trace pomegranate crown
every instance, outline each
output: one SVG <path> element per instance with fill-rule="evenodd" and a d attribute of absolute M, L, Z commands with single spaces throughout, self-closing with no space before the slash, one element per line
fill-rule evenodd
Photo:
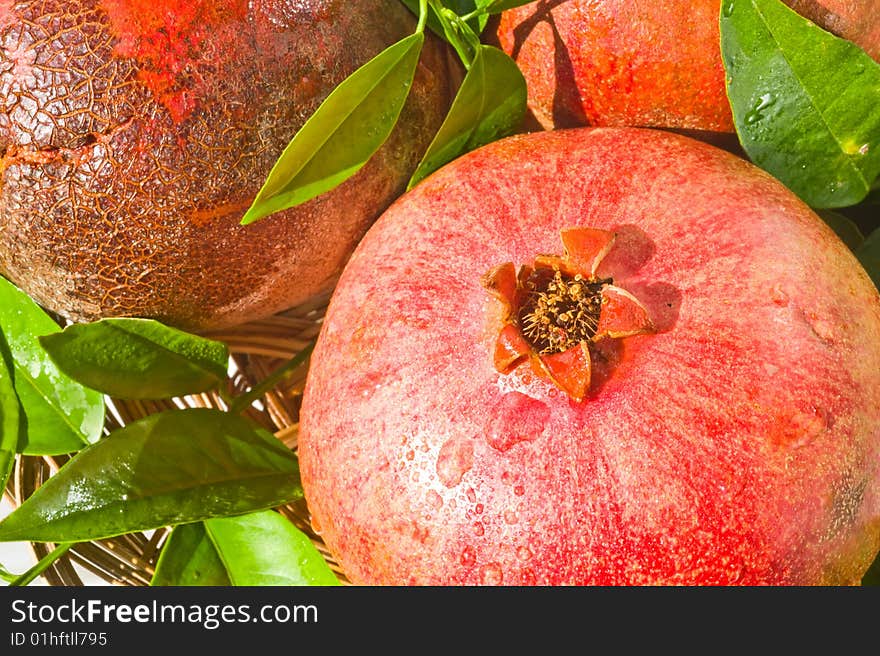
<path fill-rule="evenodd" d="M 483 276 L 483 285 L 504 307 L 503 324 L 496 341 L 493 357 L 496 370 L 507 375 L 527 361 L 536 375 L 552 383 L 575 401 L 582 401 L 588 395 L 592 374 L 592 348 L 601 339 L 617 339 L 653 332 L 654 326 L 645 307 L 630 292 L 614 285 L 612 278 L 599 278 L 597 272 L 600 264 L 614 246 L 615 234 L 609 231 L 586 227 L 574 227 L 561 230 L 564 255 L 537 255 L 532 264 L 521 266 L 518 272 L 511 261 L 494 267 Z"/>

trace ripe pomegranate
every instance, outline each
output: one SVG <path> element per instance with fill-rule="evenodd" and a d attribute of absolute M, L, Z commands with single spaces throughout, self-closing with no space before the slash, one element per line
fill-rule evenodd
<path fill-rule="evenodd" d="M 415 18 L 400 2 L 321 0 L 306 3 L 277 0 L 213 2 L 206 0 L 60 0 L 16 2 L 0 0 L 0 175 L 0 271 L 49 308 L 75 321 L 110 315 L 145 316 L 190 329 L 218 328 L 278 312 L 330 287 L 367 226 L 399 195 L 445 115 L 453 92 L 446 47 L 433 37 L 426 43 L 414 86 L 393 136 L 360 173 L 339 188 L 311 202 L 243 228 L 239 222 L 284 146 L 335 86 L 373 55 L 414 30 Z"/>
<path fill-rule="evenodd" d="M 733 133 L 733 120 L 726 93 L 719 41 L 719 20 L 722 0 L 674 0 L 660 4 L 652 0 L 543 0 L 504 12 L 491 35 L 518 63 L 528 82 L 530 107 L 537 123 L 546 128 L 586 125 L 605 126 L 648 126 L 708 132 L 701 137 L 727 145 L 724 138 L 711 132 Z M 853 41 L 880 62 L 880 0 L 784 0 L 789 6 L 826 29 Z"/>
<path fill-rule="evenodd" d="M 395 202 L 372 227 L 355 251 L 335 290 L 310 367 L 302 410 L 299 452 L 304 487 L 314 524 L 353 582 L 361 584 L 857 584 L 880 547 L 880 296 L 857 261 L 824 222 L 775 179 L 729 152 L 668 131 L 635 128 L 581 128 L 518 135 L 490 144 L 449 164 Z"/>

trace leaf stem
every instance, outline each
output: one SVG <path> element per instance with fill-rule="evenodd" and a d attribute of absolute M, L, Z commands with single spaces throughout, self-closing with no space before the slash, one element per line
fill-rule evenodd
<path fill-rule="evenodd" d="M 467 22 L 471 20 L 480 16 L 485 13 L 485 7 L 481 8 L 478 8 L 474 10 L 467 14 L 460 16 L 462 21 Z"/>
<path fill-rule="evenodd" d="M 18 578 L 19 575 L 14 574 L 10 572 L 0 563 L 0 578 L 8 583 L 13 581 Z"/>
<path fill-rule="evenodd" d="M 315 344 L 314 340 L 292 358 L 273 372 L 262 381 L 247 392 L 233 399 L 229 405 L 229 413 L 239 413 L 263 396 L 291 373 L 300 367 L 306 361 L 313 351 Z"/>
<path fill-rule="evenodd" d="M 37 578 L 50 566 L 59 558 L 65 554 L 76 543 L 72 542 L 60 544 L 45 556 L 35 565 L 27 571 L 13 580 L 9 584 L 10 587 L 19 587 L 26 586 Z"/>
<path fill-rule="evenodd" d="M 427 22 L 428 12 L 428 0 L 419 0 L 419 18 L 418 23 L 416 29 L 416 33 L 422 33 L 424 30 Z"/>

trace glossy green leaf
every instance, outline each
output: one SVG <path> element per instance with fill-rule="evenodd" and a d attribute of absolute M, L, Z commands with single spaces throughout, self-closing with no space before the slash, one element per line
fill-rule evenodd
<path fill-rule="evenodd" d="M 727 75 L 727 89 L 740 142 L 752 161 L 775 176 L 813 207 L 825 208 L 850 206 L 865 198 L 880 173 L 880 66 L 858 47 L 817 27 L 777 0 L 723 0 L 721 15 L 721 48 Z"/>
<path fill-rule="evenodd" d="M 835 232 L 846 245 L 855 253 L 864 241 L 864 236 L 854 221 L 840 213 L 832 210 L 821 209 L 816 212 Z"/>
<path fill-rule="evenodd" d="M 239 586 L 317 586 L 338 585 L 339 581 L 323 557 L 307 536 L 279 513 L 270 510 L 241 516 L 210 519 L 205 522 L 205 527 L 234 585 Z"/>
<path fill-rule="evenodd" d="M 57 333 L 39 338 L 41 344 L 62 371 L 91 388 L 119 398 L 136 399 L 158 399 L 203 392 L 216 388 L 226 380 L 229 352 L 225 344 L 181 331 L 151 320 L 122 318 L 111 318 L 87 324 L 74 324 Z"/>
<path fill-rule="evenodd" d="M 14 386 L 13 371 L 10 357 L 3 333 L 0 330 L 0 495 L 2 495 L 13 467 L 20 436 L 20 406 Z"/>
<path fill-rule="evenodd" d="M 227 586 L 232 585 L 224 565 L 207 533 L 202 522 L 178 525 L 171 532 L 163 546 L 151 582 L 151 586 Z"/>
<path fill-rule="evenodd" d="M 519 126 L 525 116 L 527 91 L 524 77 L 515 62 L 499 49 L 486 45 L 482 45 L 459 89 L 447 116 L 409 182 L 408 188 L 412 188 L 429 174 L 460 155 L 511 133 Z"/>
<path fill-rule="evenodd" d="M 24 540 L 58 542 L 85 541 L 275 507 L 302 497 L 297 457 L 273 435 L 238 416 L 211 409 L 190 409 L 160 412 L 128 425 L 78 453 L 0 524 L 0 541 Z"/>
<path fill-rule="evenodd" d="M 393 130 L 410 91 L 424 40 L 424 33 L 417 32 L 388 47 L 345 79 L 331 93 L 297 133 L 278 159 L 241 223 L 248 224 L 273 213 L 302 203 L 331 189 L 356 173 L 382 145 Z"/>
<path fill-rule="evenodd" d="M 99 439 L 103 433 L 105 407 L 103 396 L 98 392 L 87 388 L 61 372 L 39 343 L 38 337 L 60 331 L 60 327 L 32 300 L 7 280 L 0 276 L 0 328 L 6 339 L 13 362 L 14 384 L 25 420 L 24 443 L 19 445 L 19 451 L 32 455 L 53 455 L 73 452 Z"/>
<path fill-rule="evenodd" d="M 857 257 L 873 281 L 876 287 L 880 290 L 880 229 L 876 229 L 868 236 L 856 252 Z"/>

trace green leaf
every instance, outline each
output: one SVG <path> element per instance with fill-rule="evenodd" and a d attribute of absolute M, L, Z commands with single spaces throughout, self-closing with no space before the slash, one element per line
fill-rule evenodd
<path fill-rule="evenodd" d="M 880 173 L 880 66 L 858 47 L 817 27 L 777 0 L 724 0 L 720 19 L 722 55 L 727 75 L 727 89 L 740 142 L 752 161 L 779 179 L 811 206 L 819 208 L 842 207 L 856 204 L 865 198 Z"/>
<path fill-rule="evenodd" d="M 228 586 L 232 585 L 224 565 L 206 531 L 203 522 L 178 525 L 172 530 L 161 551 L 150 586 Z"/>
<path fill-rule="evenodd" d="M 865 240 L 856 252 L 856 256 L 871 278 L 878 289 L 880 289 L 880 229 L 875 229 Z"/>
<path fill-rule="evenodd" d="M 241 224 L 248 224 L 273 213 L 302 203 L 331 189 L 356 173 L 382 145 L 393 130 L 410 90 L 424 40 L 424 33 L 418 32 L 390 46 L 358 69 L 337 86 L 296 134 L 273 167 L 266 181 L 242 220 Z"/>
<path fill-rule="evenodd" d="M 151 320 L 122 318 L 111 318 L 88 324 L 74 324 L 57 333 L 39 338 L 41 344 L 62 371 L 91 388 L 119 398 L 136 399 L 159 399 L 203 392 L 216 388 L 226 380 L 229 355 L 228 348 L 223 343 L 192 335 Z"/>
<path fill-rule="evenodd" d="M 0 497 L 2 495 L 13 467 L 20 436 L 20 404 L 14 386 L 13 372 L 11 361 L 2 331 L 0 331 Z"/>
<path fill-rule="evenodd" d="M 238 416 L 211 409 L 190 409 L 160 412 L 128 425 L 78 453 L 0 524 L 0 541 L 44 541 L 51 542 L 90 541 L 127 533 L 267 509 L 302 497 L 297 457 L 273 435 Z"/>
<path fill-rule="evenodd" d="M 412 188 L 429 174 L 462 154 L 513 132 L 520 124 L 525 116 L 527 92 L 526 83 L 520 69 L 510 57 L 496 47 L 481 45 L 460 87 L 447 116 L 409 182 L 408 188 Z"/>
<path fill-rule="evenodd" d="M 271 510 L 234 517 L 210 519 L 205 522 L 205 527 L 224 565 L 233 584 L 237 586 L 316 586 L 339 585 L 339 581 L 323 557 L 307 536 L 280 514 Z"/>
<path fill-rule="evenodd" d="M 855 253 L 864 241 L 864 237 L 856 223 L 846 216 L 832 210 L 825 210 L 821 209 L 816 212 L 835 232 L 848 247 Z"/>
<path fill-rule="evenodd" d="M 25 420 L 24 440 L 17 450 L 30 455 L 58 455 L 76 451 L 100 438 L 103 431 L 105 410 L 103 396 L 73 380 L 61 372 L 41 346 L 37 337 L 60 331 L 60 327 L 32 300 L 7 280 L 0 276 L 0 328 L 6 339 L 13 362 L 14 384 Z"/>

